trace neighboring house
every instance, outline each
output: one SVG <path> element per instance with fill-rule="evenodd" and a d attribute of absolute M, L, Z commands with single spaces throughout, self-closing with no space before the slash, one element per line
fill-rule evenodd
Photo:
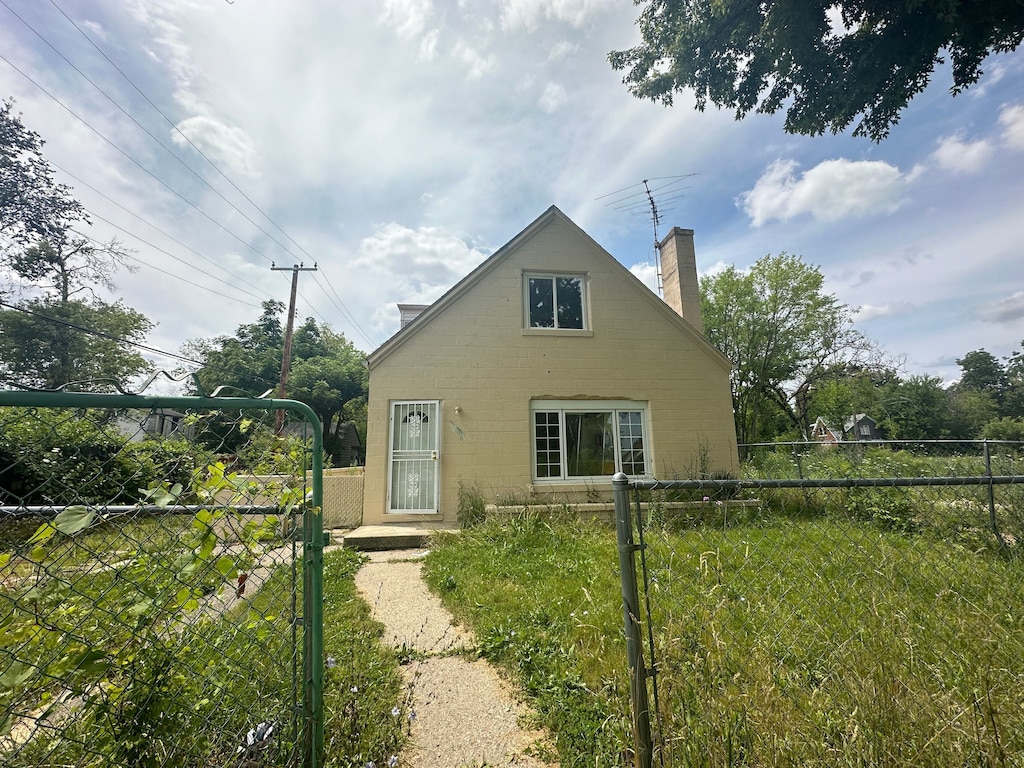
<path fill-rule="evenodd" d="M 844 426 L 844 435 L 846 440 L 857 441 L 863 441 L 880 440 L 884 438 L 877 427 L 877 422 L 865 414 L 855 414 L 846 419 Z"/>
<path fill-rule="evenodd" d="M 842 433 L 828 425 L 823 418 L 819 416 L 812 427 L 810 440 L 826 444 L 835 444 L 843 440 Z"/>
<path fill-rule="evenodd" d="M 727 360 L 702 335 L 692 230 L 675 229 L 661 242 L 664 302 L 558 209 L 553 206 L 367 357 L 370 370 L 363 524 L 456 519 L 459 485 L 477 489 L 487 499 L 592 500 L 598 492 L 609 498 L 610 476 L 619 469 L 634 477 L 684 478 L 709 472 L 736 473 L 738 464 Z"/>
<path fill-rule="evenodd" d="M 137 442 L 154 437 L 185 439 L 191 439 L 194 434 L 194 425 L 187 421 L 183 412 L 164 408 L 157 408 L 150 411 L 138 410 L 132 410 L 117 416 L 118 429 L 133 442 Z"/>
<path fill-rule="evenodd" d="M 335 462 L 338 467 L 345 467 L 361 465 L 362 461 L 362 444 L 355 425 L 350 422 L 344 422 L 338 426 L 335 435 L 338 439 L 338 443 L 335 447 L 336 457 Z"/>

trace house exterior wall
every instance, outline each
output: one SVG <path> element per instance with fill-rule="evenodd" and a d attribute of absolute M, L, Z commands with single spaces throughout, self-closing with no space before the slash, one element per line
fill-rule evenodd
<path fill-rule="evenodd" d="M 681 318 L 572 224 L 555 216 L 487 270 L 441 311 L 423 317 L 403 332 L 412 335 L 379 359 L 371 355 L 363 524 L 456 518 L 459 481 L 477 488 L 488 501 L 505 498 L 584 499 L 595 492 L 582 483 L 533 481 L 531 400 L 618 399 L 647 402 L 648 445 L 655 477 L 685 477 L 698 470 L 736 472 L 737 459 L 727 366 Z M 387 515 L 389 405 L 396 400 L 440 400 L 440 515 Z M 589 327 L 582 331 L 529 330 L 524 319 L 524 272 L 546 271 L 585 274 Z"/>

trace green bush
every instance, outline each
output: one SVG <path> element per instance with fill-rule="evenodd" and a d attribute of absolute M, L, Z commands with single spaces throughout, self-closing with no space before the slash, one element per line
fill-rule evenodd
<path fill-rule="evenodd" d="M 116 411 L 94 410 L 4 408 L 0 420 L 0 500 L 23 505 L 92 503 L 97 504 L 134 504 L 143 498 L 140 491 L 162 481 L 187 485 L 199 460 L 185 440 L 148 439 L 133 443 L 118 425 Z"/>

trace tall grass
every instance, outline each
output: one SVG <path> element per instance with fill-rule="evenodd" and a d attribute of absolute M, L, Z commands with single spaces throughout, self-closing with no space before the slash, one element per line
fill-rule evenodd
<path fill-rule="evenodd" d="M 1021 563 L 865 520 L 775 516 L 765 510 L 760 518 L 727 527 L 647 530 L 647 557 L 659 687 L 662 758 L 668 766 L 765 766 L 1014 765 L 1024 762 L 1024 712 L 1019 693 L 1024 685 L 1024 595 L 1021 591 Z M 503 525 L 490 523 L 439 541 L 426 560 L 427 578 L 453 612 L 478 632 L 482 653 L 500 664 L 518 681 L 552 731 L 563 766 L 623 765 L 628 761 L 628 688 L 614 532 L 603 528 L 533 516 Z"/>
<path fill-rule="evenodd" d="M 294 761 L 302 750 L 302 720 L 292 704 L 303 700 L 302 636 L 291 620 L 293 605 L 291 566 L 282 564 L 245 603 L 222 615 L 213 614 L 170 632 L 132 638 L 129 626 L 111 623 L 113 607 L 139 593 L 139 583 L 114 570 L 77 576 L 74 593 L 51 605 L 39 600 L 42 627 L 9 606 L 0 619 L 0 660 L 14 653 L 35 659 L 62 654 L 70 659 L 62 674 L 17 685 L 0 684 L 0 763 L 13 766 L 72 765 L 116 765 L 161 766 L 240 765 L 237 751 L 246 733 L 262 722 L 274 722 L 277 733 L 267 763 Z M 382 626 L 371 618 L 369 608 L 356 592 L 353 577 L 362 560 L 356 552 L 345 550 L 326 553 L 324 560 L 325 653 L 328 661 L 324 685 L 325 765 L 361 768 L 372 762 L 380 766 L 399 753 L 407 735 L 396 654 L 381 645 Z M 52 706 L 54 714 L 30 716 L 40 726 L 35 735 L 24 743 L 7 742 L 12 728 L 34 708 Z M 74 662 L 82 644 L 116 653 L 116 666 Z M 69 693 L 75 694 L 65 715 L 57 705 Z M 67 635 L 44 630 L 57 625 L 74 627 Z"/>

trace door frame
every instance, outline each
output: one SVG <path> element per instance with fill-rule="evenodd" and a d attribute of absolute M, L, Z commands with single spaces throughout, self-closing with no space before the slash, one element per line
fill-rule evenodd
<path fill-rule="evenodd" d="M 441 401 L 434 399 L 389 400 L 388 409 L 388 445 L 387 462 L 386 515 L 439 515 L 440 485 L 441 476 L 440 469 L 441 435 Z M 415 509 L 393 509 L 392 496 L 394 485 L 396 464 L 403 461 L 425 461 L 429 459 L 433 465 L 433 508 Z M 409 451 L 410 456 L 395 457 L 395 416 L 400 406 L 432 406 L 435 423 L 433 431 L 433 447 L 416 451 Z"/>

